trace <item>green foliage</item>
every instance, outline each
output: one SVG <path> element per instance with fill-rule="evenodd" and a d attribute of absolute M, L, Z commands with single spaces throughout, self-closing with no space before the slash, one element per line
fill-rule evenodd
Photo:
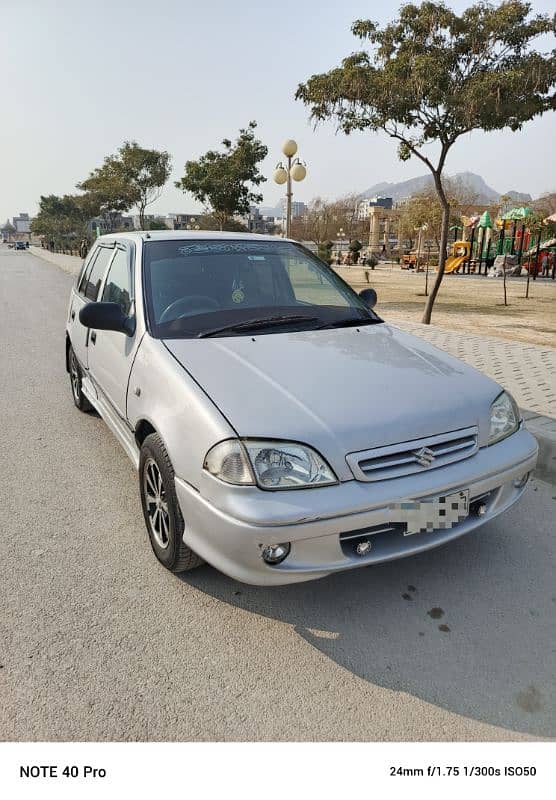
<path fill-rule="evenodd" d="M 357 264 L 359 260 L 360 252 L 363 246 L 359 240 L 356 239 L 349 242 L 349 250 L 352 255 L 354 264 Z"/>
<path fill-rule="evenodd" d="M 163 218 L 155 218 L 147 222 L 142 226 L 144 230 L 169 230 Z"/>
<path fill-rule="evenodd" d="M 525 122 L 555 107 L 556 53 L 544 54 L 532 48 L 532 43 L 539 35 L 553 32 L 553 21 L 546 15 L 531 16 L 531 5 L 521 0 L 507 0 L 496 6 L 484 1 L 471 6 L 459 14 L 440 2 L 409 3 L 401 7 L 398 18 L 383 28 L 368 20 L 355 22 L 351 31 L 370 48 L 347 56 L 340 66 L 324 74 L 314 75 L 297 89 L 296 97 L 308 106 L 315 121 L 332 119 L 346 135 L 357 130 L 383 131 L 399 142 L 398 155 L 402 161 L 414 156 L 424 162 L 431 171 L 443 211 L 440 261 L 437 279 L 426 306 L 424 321 L 428 323 L 444 271 L 449 222 L 449 201 L 444 192 L 442 174 L 448 151 L 460 136 L 474 130 L 520 129 Z M 433 158 L 426 146 L 436 144 L 437 158 Z"/>
<path fill-rule="evenodd" d="M 326 241 L 318 244 L 318 257 L 330 265 L 332 261 L 332 253 L 333 241 Z"/>
<path fill-rule="evenodd" d="M 32 232 L 36 235 L 43 236 L 48 240 L 52 240 L 58 243 L 62 243 L 83 238 L 87 233 L 87 221 L 99 211 L 90 202 L 90 198 L 81 196 L 67 195 L 61 197 L 54 195 L 41 196 L 39 204 L 39 210 L 31 225 Z"/>
<path fill-rule="evenodd" d="M 255 136 L 256 122 L 251 121 L 246 129 L 241 129 L 234 144 L 228 139 L 223 140 L 224 152 L 210 150 L 196 161 L 187 161 L 185 165 L 185 175 L 174 185 L 183 191 L 191 193 L 194 198 L 208 207 L 220 230 L 225 229 L 234 214 L 248 214 L 250 205 L 262 201 L 262 195 L 251 190 L 249 185 L 258 186 L 266 180 L 259 171 L 258 164 L 266 157 L 268 150 Z"/>
<path fill-rule="evenodd" d="M 233 218 L 229 218 L 223 223 L 223 227 L 220 227 L 221 224 L 219 219 L 213 214 L 201 214 L 197 219 L 197 224 L 200 230 L 209 230 L 213 231 L 217 230 L 221 230 L 233 232 L 247 232 L 247 227 L 237 220 Z"/>
<path fill-rule="evenodd" d="M 97 168 L 76 187 L 94 197 L 102 215 L 110 217 L 135 207 L 139 210 L 141 228 L 144 228 L 145 209 L 160 196 L 162 188 L 167 181 L 171 171 L 171 158 L 168 152 L 142 148 L 134 141 L 126 141 L 115 155 L 106 156 L 101 167 Z"/>

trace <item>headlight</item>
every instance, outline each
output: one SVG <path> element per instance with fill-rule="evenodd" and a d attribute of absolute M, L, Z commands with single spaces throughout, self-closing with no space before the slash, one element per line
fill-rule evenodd
<path fill-rule="evenodd" d="M 520 421 L 520 417 L 518 408 L 513 398 L 506 392 L 502 392 L 491 405 L 490 414 L 490 427 L 488 445 L 491 445 L 505 438 L 513 433 L 518 429 Z"/>
<path fill-rule="evenodd" d="M 308 446 L 289 442 L 243 439 L 245 440 L 229 440 L 215 445 L 207 454 L 203 467 L 211 474 L 226 482 L 238 485 L 256 483 L 263 489 L 292 489 L 328 485 L 337 483 L 337 479 L 333 471 L 320 455 Z"/>

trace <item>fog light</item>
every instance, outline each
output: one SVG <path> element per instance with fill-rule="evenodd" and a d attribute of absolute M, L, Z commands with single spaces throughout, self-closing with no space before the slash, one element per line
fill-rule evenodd
<path fill-rule="evenodd" d="M 482 504 L 478 505 L 477 510 L 476 509 L 477 516 L 484 516 L 487 512 L 487 507 L 485 503 L 480 503 Z"/>
<path fill-rule="evenodd" d="M 523 488 L 527 483 L 529 479 L 530 473 L 531 472 L 526 472 L 521 478 L 515 479 L 513 483 L 514 487 L 518 489 Z"/>
<path fill-rule="evenodd" d="M 355 548 L 356 554 L 360 556 L 364 556 L 368 554 L 371 550 L 372 546 L 371 542 L 369 540 L 359 541 Z"/>
<path fill-rule="evenodd" d="M 262 557 L 265 562 L 269 564 L 275 565 L 283 562 L 290 553 L 291 545 L 290 543 L 279 543 L 281 544 L 266 545 L 262 551 Z"/>

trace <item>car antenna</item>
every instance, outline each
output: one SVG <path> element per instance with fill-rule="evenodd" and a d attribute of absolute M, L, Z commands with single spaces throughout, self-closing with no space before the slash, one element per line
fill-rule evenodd
<path fill-rule="evenodd" d="M 150 239 L 151 237 L 149 232 L 147 230 L 146 235 L 146 237 L 144 238 Z"/>

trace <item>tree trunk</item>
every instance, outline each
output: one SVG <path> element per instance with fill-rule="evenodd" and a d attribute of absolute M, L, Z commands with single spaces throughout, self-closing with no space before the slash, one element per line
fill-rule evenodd
<path fill-rule="evenodd" d="M 144 230 L 145 229 L 144 224 L 145 226 L 145 207 L 146 206 L 142 205 L 139 208 L 139 218 L 140 230 Z"/>
<path fill-rule="evenodd" d="M 435 170 L 433 174 L 436 190 L 442 206 L 442 216 L 439 255 L 438 272 L 431 292 L 426 302 L 422 319 L 422 323 L 426 324 L 430 324 L 432 311 L 444 274 L 449 229 L 450 209 L 450 205 L 444 191 L 441 179 L 441 170 Z"/>

